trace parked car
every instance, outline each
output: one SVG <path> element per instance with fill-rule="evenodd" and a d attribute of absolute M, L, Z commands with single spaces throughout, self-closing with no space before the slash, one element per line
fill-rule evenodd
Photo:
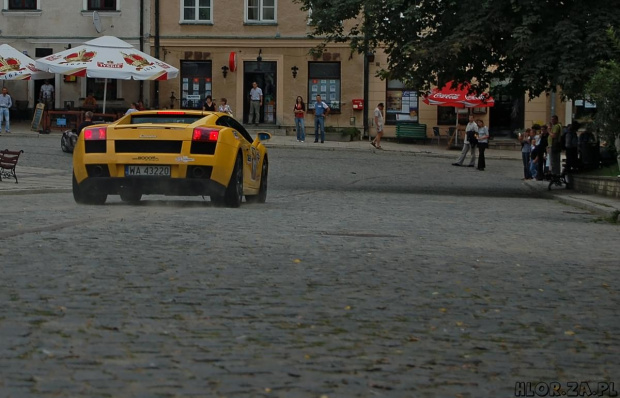
<path fill-rule="evenodd" d="M 128 202 L 139 202 L 143 195 L 156 194 L 179 196 L 209 196 L 213 203 L 230 207 L 239 207 L 244 195 L 247 202 L 265 202 L 267 194 L 268 160 L 267 149 L 262 143 L 272 137 L 269 133 L 259 133 L 254 139 L 240 123 L 225 113 L 188 110 L 135 111 L 110 124 L 100 124 L 87 127 L 79 135 L 73 155 L 73 195 L 76 202 L 83 204 L 104 204 L 108 195 L 120 195 L 121 200 Z"/>

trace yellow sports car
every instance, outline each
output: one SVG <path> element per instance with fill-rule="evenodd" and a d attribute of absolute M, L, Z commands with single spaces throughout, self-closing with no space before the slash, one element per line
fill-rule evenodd
<path fill-rule="evenodd" d="M 260 133 L 253 139 L 241 124 L 225 113 L 184 110 L 160 110 L 131 113 L 112 123 L 88 126 L 80 132 L 73 155 L 73 195 L 76 202 L 84 204 L 104 204 L 108 195 L 120 195 L 121 200 L 129 202 L 139 202 L 143 195 L 156 194 L 179 196 L 201 195 L 210 197 L 212 202 L 230 207 L 239 207 L 244 195 L 247 202 L 265 203 L 267 192 L 268 162 L 267 150 L 262 142 L 271 138 L 270 133 Z"/>

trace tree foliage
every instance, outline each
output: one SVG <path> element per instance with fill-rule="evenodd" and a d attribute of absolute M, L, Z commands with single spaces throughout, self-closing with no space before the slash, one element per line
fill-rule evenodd
<path fill-rule="evenodd" d="M 428 89 L 433 85 L 449 80 L 474 82 L 473 89 L 502 88 L 518 95 L 528 91 L 531 97 L 554 90 L 559 86 L 564 94 L 572 97 L 581 96 L 586 83 L 602 61 L 611 59 L 614 51 L 605 32 L 608 28 L 617 26 L 620 20 L 620 7 L 617 0 L 340 0 L 294 0 L 305 10 L 311 10 L 311 24 L 314 36 L 324 39 L 318 50 L 332 42 L 350 41 L 353 51 L 364 53 L 381 47 L 388 54 L 388 66 L 380 73 L 385 77 L 402 80 L 419 89 Z"/>
<path fill-rule="evenodd" d="M 601 63 L 599 70 L 593 75 L 586 87 L 586 91 L 590 99 L 596 103 L 597 109 L 593 123 L 595 126 L 607 140 L 613 141 L 613 138 L 620 135 L 620 58 Z M 620 42 L 616 37 L 613 31 L 609 31 L 609 36 L 614 43 L 615 48 L 620 49 Z"/>

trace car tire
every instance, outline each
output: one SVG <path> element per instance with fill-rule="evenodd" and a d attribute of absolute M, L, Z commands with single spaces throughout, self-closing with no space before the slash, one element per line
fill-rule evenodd
<path fill-rule="evenodd" d="M 138 191 L 130 189 L 122 189 L 119 193 L 120 197 L 123 202 L 132 203 L 139 203 L 142 197 L 142 193 Z"/>
<path fill-rule="evenodd" d="M 267 198 L 268 178 L 268 160 L 265 155 L 262 166 L 261 171 L 261 178 L 259 192 L 257 195 L 246 195 L 246 201 L 250 203 L 265 203 Z"/>
<path fill-rule="evenodd" d="M 107 199 L 107 194 L 98 192 L 90 193 L 85 192 L 81 189 L 79 184 L 78 184 L 75 176 L 73 173 L 72 186 L 73 196 L 76 203 L 80 204 L 99 205 L 103 205 Z"/>
<path fill-rule="evenodd" d="M 228 207 L 235 208 L 239 207 L 241 204 L 243 196 L 243 165 L 242 158 L 240 154 L 238 154 L 235 161 L 235 165 L 228 185 L 225 192 L 223 199 L 224 204 Z"/>

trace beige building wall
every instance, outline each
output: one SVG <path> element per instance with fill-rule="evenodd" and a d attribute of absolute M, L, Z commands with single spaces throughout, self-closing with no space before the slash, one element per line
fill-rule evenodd
<path fill-rule="evenodd" d="M 102 32 L 98 34 L 93 23 L 93 11 L 87 11 L 87 0 L 57 0 L 51 1 L 37 0 L 37 10 L 20 11 L 10 10 L 8 0 L 0 0 L 2 7 L 0 14 L 0 43 L 10 45 L 36 60 L 35 48 L 51 49 L 53 53 L 62 51 L 70 45 L 76 47 L 86 41 L 105 35 L 117 36 L 139 49 L 141 0 L 118 1 L 118 11 L 100 11 Z M 58 75 L 52 80 L 56 90 L 56 108 L 62 107 L 65 101 L 74 101 L 75 105 L 79 105 L 79 99 L 86 95 L 86 78 L 78 78 L 77 83 L 64 83 L 62 76 Z M 4 81 L 5 85 L 10 91 L 15 100 L 28 100 L 30 109 L 34 107 L 38 99 L 38 93 L 35 93 L 35 81 Z M 134 81 L 121 81 L 119 85 L 119 92 L 131 102 L 139 98 L 139 83 Z M 146 16 L 150 14 L 151 0 L 144 0 L 143 9 Z M 146 18 L 145 32 L 149 32 L 148 18 Z"/>

